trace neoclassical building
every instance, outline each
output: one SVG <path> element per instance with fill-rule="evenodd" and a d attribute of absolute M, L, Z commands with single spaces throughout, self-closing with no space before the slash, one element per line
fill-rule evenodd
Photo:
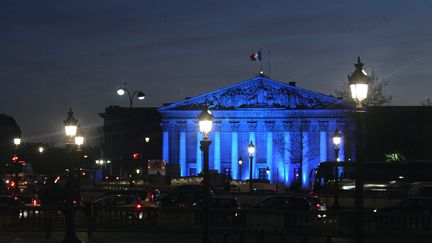
<path fill-rule="evenodd" d="M 253 178 L 269 179 L 272 183 L 284 183 L 288 186 L 301 178 L 303 187 L 309 187 L 311 182 L 310 178 L 320 162 L 336 160 L 332 136 L 337 128 L 343 137 L 338 158 L 343 161 L 354 157 L 354 123 L 351 112 L 352 107 L 340 99 L 296 87 L 294 82 L 286 83 L 275 81 L 261 75 L 254 78 L 223 88 L 162 107 L 157 110 L 161 116 L 163 151 L 162 158 L 170 163 L 179 163 L 181 176 L 193 176 L 202 171 L 203 165 L 200 143 L 202 136 L 199 131 L 197 117 L 204 107 L 209 107 L 214 116 L 213 129 L 208 138 L 212 141 L 209 153 L 209 163 L 210 169 L 223 173 L 229 173 L 233 179 L 249 179 L 249 167 L 248 144 L 252 141 L 255 146 L 256 150 L 253 160 Z M 238 162 L 239 158 L 243 158 L 243 163 L 240 167 Z M 270 172 L 267 176 L 266 168 L 270 168 Z M 301 170 L 302 176 L 298 176 Z"/>

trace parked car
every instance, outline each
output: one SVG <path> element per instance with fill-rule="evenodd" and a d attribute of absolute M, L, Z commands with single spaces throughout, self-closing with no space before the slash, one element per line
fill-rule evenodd
<path fill-rule="evenodd" d="M 245 219 L 241 211 L 241 206 L 236 198 L 224 197 L 211 197 L 209 199 L 210 219 L 213 225 L 217 225 L 218 224 L 222 225 L 233 224 L 239 224 Z M 203 199 L 191 205 L 194 208 L 204 208 L 205 199 Z M 200 214 L 198 216 L 198 220 L 201 220 Z M 211 210 L 215 208 L 217 210 Z"/>
<path fill-rule="evenodd" d="M 241 208 L 240 204 L 236 198 L 224 197 L 211 197 L 209 201 L 209 208 L 214 208 L 223 209 L 221 208 L 228 209 L 241 209 Z M 201 200 L 197 202 L 192 205 L 194 207 L 200 208 L 203 207 L 204 201 L 204 199 Z"/>
<path fill-rule="evenodd" d="M 204 198 L 206 192 L 210 198 L 211 197 L 215 196 L 212 190 L 205 192 L 205 189 L 203 185 L 181 185 L 176 188 L 170 193 L 163 197 L 161 201 L 161 207 L 173 207 L 190 208 L 195 203 L 199 201 Z"/>
<path fill-rule="evenodd" d="M 273 209 L 288 210 L 299 210 L 322 211 L 326 211 L 327 209 L 325 203 L 318 198 L 310 195 L 304 194 L 290 194 L 288 195 L 283 195 L 271 196 L 264 199 L 258 202 L 251 206 L 251 208 Z"/>
<path fill-rule="evenodd" d="M 17 196 L 19 199 L 25 203 L 25 207 L 26 206 L 36 207 L 41 205 L 41 203 L 37 195 L 38 194 L 21 194 Z"/>
<path fill-rule="evenodd" d="M 430 197 L 420 197 L 416 198 L 413 198 L 405 199 L 396 204 L 394 207 L 388 207 L 379 209 L 375 209 L 374 212 L 387 213 L 419 213 L 417 214 L 426 213 L 432 213 L 432 198 Z"/>
<path fill-rule="evenodd" d="M 93 202 L 96 206 L 101 207 L 110 207 L 125 208 L 129 208 L 140 209 L 143 207 L 142 204 L 140 197 L 136 195 L 128 195 L 117 194 L 113 195 L 109 195 L 103 196 L 97 199 Z"/>
<path fill-rule="evenodd" d="M 17 197 L 13 196 L 5 195 L 0 195 L 0 206 L 15 206 L 13 207 L 25 206 L 25 203 Z"/>
<path fill-rule="evenodd" d="M 119 195 L 125 195 L 138 196 L 141 200 L 142 207 L 147 208 L 155 208 L 160 206 L 161 195 L 159 189 L 155 189 L 150 191 L 142 190 L 129 190 L 113 191 L 109 191 L 105 193 L 100 197 L 98 199 L 106 196 Z"/>

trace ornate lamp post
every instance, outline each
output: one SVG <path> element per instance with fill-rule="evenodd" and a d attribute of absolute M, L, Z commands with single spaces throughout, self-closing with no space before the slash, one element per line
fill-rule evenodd
<path fill-rule="evenodd" d="M 201 242 L 205 243 L 210 242 L 209 235 L 209 219 L 208 215 L 209 193 L 210 188 L 209 183 L 209 147 L 212 142 L 208 139 L 208 135 L 212 129 L 213 116 L 209 110 L 206 107 L 200 114 L 198 118 L 199 120 L 199 125 L 200 131 L 203 135 L 203 140 L 200 141 L 201 149 L 203 153 L 204 167 L 203 171 L 204 177 L 204 191 L 205 189 L 204 196 L 205 194 L 203 209 L 203 241 Z"/>
<path fill-rule="evenodd" d="M 73 144 L 74 142 L 74 138 L 77 132 L 78 124 L 78 120 L 74 118 L 73 113 L 71 107 L 70 109 L 66 120 L 64 120 L 65 130 L 66 135 L 68 138 L 68 144 Z"/>
<path fill-rule="evenodd" d="M 144 100 L 146 96 L 145 95 L 143 92 L 136 90 L 132 92 L 132 95 L 130 92 L 126 87 L 126 83 L 123 83 L 125 84 L 118 89 L 117 90 L 117 94 L 121 96 L 122 96 L 127 93 L 128 95 L 130 107 L 131 109 L 133 105 L 133 100 L 136 94 L 137 99 L 140 100 Z"/>
<path fill-rule="evenodd" d="M 249 179 L 249 191 L 252 192 L 252 181 L 253 177 L 252 173 L 253 169 L 253 160 L 255 151 L 255 147 L 252 141 L 250 141 L 250 144 L 248 146 L 248 150 L 250 162 L 250 166 Z"/>
<path fill-rule="evenodd" d="M 362 105 L 363 100 L 367 99 L 368 93 L 368 88 L 370 80 L 363 68 L 363 64 L 360 60 L 359 56 L 357 62 L 354 66 L 356 68 L 352 75 L 348 75 L 348 79 L 352 98 L 356 103 L 355 115 L 357 116 L 356 137 L 357 138 L 356 145 L 356 165 L 355 200 L 355 205 L 357 214 L 356 237 L 356 242 L 361 243 L 364 241 L 363 236 L 363 220 L 362 216 L 363 206 L 363 179 L 361 162 L 365 160 L 364 141 L 364 117 L 365 111 Z"/>
<path fill-rule="evenodd" d="M 242 166 L 243 162 L 242 156 L 240 156 L 238 160 L 239 170 L 239 180 L 241 181 Z"/>
<path fill-rule="evenodd" d="M 335 192 L 333 208 L 335 209 L 339 209 L 340 208 L 339 201 L 339 168 L 337 164 L 337 163 L 339 160 L 339 155 L 338 157 L 339 151 L 339 146 L 341 142 L 341 136 L 337 129 L 336 129 L 332 139 L 333 141 L 335 154 L 335 158 L 336 164 L 334 174 L 335 172 L 334 180 L 335 178 Z"/>

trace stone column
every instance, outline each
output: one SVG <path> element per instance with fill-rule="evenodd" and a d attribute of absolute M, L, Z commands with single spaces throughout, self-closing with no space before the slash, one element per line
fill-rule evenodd
<path fill-rule="evenodd" d="M 319 123 L 320 139 L 320 162 L 328 161 L 328 156 L 327 154 L 329 146 L 328 141 L 329 143 L 328 134 L 328 122 L 324 121 L 320 121 Z"/>
<path fill-rule="evenodd" d="M 272 122 L 266 122 L 266 131 L 267 129 L 266 138 L 267 136 L 266 145 L 266 165 L 270 170 L 270 174 L 269 172 L 268 178 L 272 183 L 273 181 L 273 174 L 277 174 L 276 173 L 274 170 L 277 168 L 273 168 L 273 134 L 275 127 L 274 121 L 270 121 Z"/>
<path fill-rule="evenodd" d="M 180 136 L 179 143 L 180 141 L 179 148 L 179 160 L 180 172 L 181 176 L 187 176 L 188 172 L 187 174 L 186 159 L 186 132 L 184 131 L 180 131 Z"/>
<path fill-rule="evenodd" d="M 238 132 L 239 124 L 237 123 L 231 123 L 231 177 L 233 178 L 237 178 L 238 180 L 238 156 L 239 158 L 238 149 Z"/>
<path fill-rule="evenodd" d="M 196 139 L 196 171 L 197 175 L 201 172 L 202 172 L 203 165 L 202 158 L 202 152 L 200 148 L 200 142 L 203 138 L 203 137 L 202 133 L 201 133 L 198 128 Z"/>
<path fill-rule="evenodd" d="M 213 162 L 214 168 L 212 168 L 218 171 L 218 172 L 222 172 L 221 169 L 221 138 L 220 129 L 221 125 L 219 124 L 215 124 L 214 127 L 215 132 L 214 133 L 214 164 Z"/>

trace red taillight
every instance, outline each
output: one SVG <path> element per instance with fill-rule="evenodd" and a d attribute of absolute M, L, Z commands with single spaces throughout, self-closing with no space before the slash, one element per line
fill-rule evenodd
<path fill-rule="evenodd" d="M 33 199 L 32 202 L 32 206 L 38 206 L 37 200 L 35 199 Z"/>
<path fill-rule="evenodd" d="M 138 205 L 137 203 L 135 207 L 137 208 L 135 209 L 141 209 L 142 207 L 142 205 L 138 203 Z"/>
<path fill-rule="evenodd" d="M 154 199 L 155 197 L 156 196 L 152 193 L 151 195 L 150 193 L 150 199 Z"/>
<path fill-rule="evenodd" d="M 15 182 L 13 181 L 10 182 L 10 187 L 14 188 L 15 186 Z"/>
<path fill-rule="evenodd" d="M 119 176 L 116 176 L 116 180 L 119 180 L 120 179 Z"/>
<path fill-rule="evenodd" d="M 320 209 L 321 207 L 322 206 L 318 203 L 315 205 L 317 209 Z"/>
<path fill-rule="evenodd" d="M 73 205 L 77 205 L 77 200 L 74 200 L 72 201 Z"/>

